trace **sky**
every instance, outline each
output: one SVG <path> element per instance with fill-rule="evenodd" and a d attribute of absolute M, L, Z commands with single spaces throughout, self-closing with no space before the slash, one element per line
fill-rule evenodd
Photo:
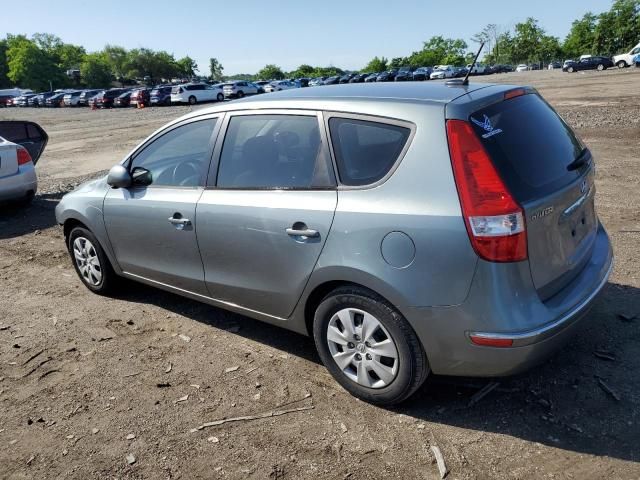
<path fill-rule="evenodd" d="M 61 0 L 29 0 L 29 11 L 38 14 L 16 14 L 0 26 L 0 38 L 6 33 L 30 35 L 37 32 L 57 34 L 64 42 L 82 45 L 89 51 L 99 50 L 106 44 L 120 45 L 128 49 L 143 47 L 168 51 L 178 58 L 188 55 L 196 60 L 201 75 L 209 74 L 209 57 L 216 57 L 222 64 L 226 75 L 237 73 L 255 73 L 265 65 L 273 62 L 287 72 L 304 63 L 316 66 L 334 66 L 350 70 L 362 68 L 374 56 L 396 57 L 405 56 L 421 48 L 422 42 L 435 35 L 464 39 L 472 47 L 471 37 L 492 22 L 507 30 L 530 16 L 537 18 L 547 33 L 564 39 L 572 22 L 588 11 L 599 13 L 610 8 L 611 0 L 378 0 L 193 0 L 169 1 L 163 0 L 109 1 L 96 8 L 83 1 Z"/>

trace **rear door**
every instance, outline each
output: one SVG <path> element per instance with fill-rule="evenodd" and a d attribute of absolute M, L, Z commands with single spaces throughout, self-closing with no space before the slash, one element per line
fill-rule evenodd
<path fill-rule="evenodd" d="M 595 185 L 591 154 L 556 112 L 538 94 L 530 93 L 495 103 L 471 114 L 469 119 L 508 188 L 525 211 L 529 261 L 533 281 L 541 297 L 545 300 L 557 292 L 577 275 L 588 260 L 595 240 L 598 223 L 594 208 Z"/>
<path fill-rule="evenodd" d="M 278 110 L 261 113 L 239 112 L 227 115 L 224 140 L 219 143 L 213 157 L 219 159 L 217 170 L 213 161 L 209 182 L 211 186 L 205 190 L 197 206 L 198 229 L 197 235 L 205 271 L 205 281 L 209 293 L 213 298 L 276 317 L 285 318 L 291 314 L 300 297 L 328 236 L 337 202 L 337 192 L 319 114 L 315 112 Z"/>

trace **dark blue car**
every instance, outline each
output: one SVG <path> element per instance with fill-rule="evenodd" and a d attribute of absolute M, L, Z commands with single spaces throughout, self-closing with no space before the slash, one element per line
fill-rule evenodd
<path fill-rule="evenodd" d="M 152 106 L 171 106 L 171 92 L 172 86 L 163 85 L 154 88 L 151 92 L 150 98 L 150 102 Z"/>

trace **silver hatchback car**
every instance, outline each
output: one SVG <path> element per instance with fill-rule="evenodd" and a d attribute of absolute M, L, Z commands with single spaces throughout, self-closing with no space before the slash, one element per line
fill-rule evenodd
<path fill-rule="evenodd" d="M 56 210 L 75 267 L 84 284 L 95 293 L 108 293 L 123 276 L 314 337 L 320 357 L 335 379 L 355 396 L 377 404 L 399 403 L 417 390 L 429 373 L 470 376 L 510 375 L 540 362 L 570 338 L 610 275 L 613 257 L 609 239 L 594 210 L 594 167 L 590 151 L 533 88 L 501 85 L 459 85 L 408 83 L 338 85 L 319 89 L 298 89 L 197 110 L 154 132 L 105 177 L 89 182 L 63 198 Z"/>

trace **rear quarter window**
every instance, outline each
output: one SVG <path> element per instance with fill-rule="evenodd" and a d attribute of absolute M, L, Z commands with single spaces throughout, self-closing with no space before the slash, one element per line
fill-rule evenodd
<path fill-rule="evenodd" d="M 350 186 L 362 186 L 372 184 L 385 177 L 399 157 L 406 144 L 411 132 L 409 128 L 378 122 L 335 117 L 329 120 L 329 128 L 340 180 L 342 184 Z"/>
<path fill-rule="evenodd" d="M 555 191 L 572 182 L 581 175 L 580 170 L 568 171 L 566 167 L 582 154 L 584 147 L 571 129 L 560 117 L 538 94 L 528 94 L 494 104 L 471 115 L 470 120 L 473 127 L 503 179 L 516 198 L 521 202 L 544 196 Z"/>

